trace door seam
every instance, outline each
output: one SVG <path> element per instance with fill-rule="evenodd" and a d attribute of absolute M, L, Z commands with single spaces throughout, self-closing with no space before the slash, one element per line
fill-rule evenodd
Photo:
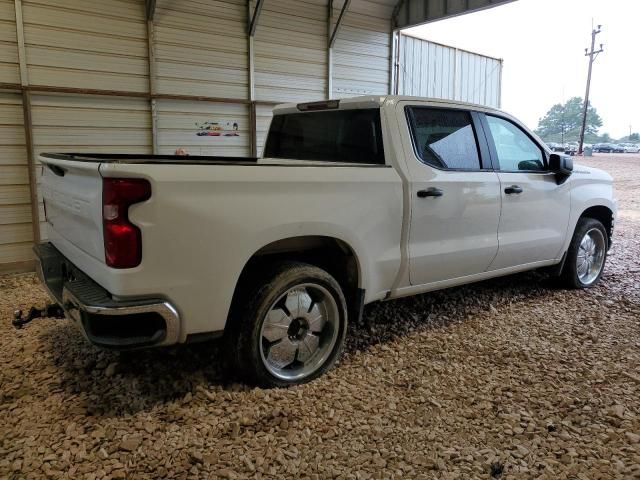
<path fill-rule="evenodd" d="M 499 235 L 502 217 L 503 205 L 504 200 L 502 194 L 503 190 L 502 185 L 502 181 L 499 174 L 499 171 L 495 170 L 494 171 L 498 180 L 500 205 L 498 219 L 496 234 L 497 247 L 495 255 L 489 263 L 484 272 L 488 272 L 498 256 L 500 251 L 500 237 Z"/>

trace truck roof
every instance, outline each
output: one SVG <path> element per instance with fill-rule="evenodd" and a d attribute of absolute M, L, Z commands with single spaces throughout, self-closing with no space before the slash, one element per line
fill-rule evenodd
<path fill-rule="evenodd" d="M 500 110 L 482 105 L 453 100 L 434 98 L 412 96 L 396 95 L 367 95 L 352 97 L 312 102 L 280 104 L 274 107 L 273 114 L 295 113 L 302 111 L 340 109 L 351 109 L 380 108 L 386 103 L 404 101 L 416 101 L 425 102 L 434 106 L 465 108 L 490 112 L 501 112 Z"/>

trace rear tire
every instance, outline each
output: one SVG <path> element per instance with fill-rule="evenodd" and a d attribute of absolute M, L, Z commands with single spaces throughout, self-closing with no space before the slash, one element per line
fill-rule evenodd
<path fill-rule="evenodd" d="M 608 247 L 608 238 L 606 230 L 601 222 L 592 218 L 584 217 L 579 219 L 568 250 L 560 280 L 563 286 L 576 289 L 593 287 L 600 281 L 606 262 Z"/>
<path fill-rule="evenodd" d="M 245 289 L 240 301 L 235 302 L 227 343 L 231 359 L 239 374 L 250 383 L 266 387 L 284 387 L 308 382 L 320 376 L 333 366 L 342 353 L 347 327 L 347 310 L 345 298 L 337 281 L 325 271 L 312 265 L 296 262 L 284 262 L 273 265 L 249 284 L 238 286 Z"/>

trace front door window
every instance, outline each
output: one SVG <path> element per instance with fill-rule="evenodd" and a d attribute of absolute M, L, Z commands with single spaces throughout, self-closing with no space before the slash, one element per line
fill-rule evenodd
<path fill-rule="evenodd" d="M 486 115 L 486 117 L 494 141 L 500 169 L 502 171 L 510 172 L 527 171 L 545 171 L 545 165 L 544 156 L 540 147 L 529 138 L 519 127 L 507 120 L 498 117 Z"/>

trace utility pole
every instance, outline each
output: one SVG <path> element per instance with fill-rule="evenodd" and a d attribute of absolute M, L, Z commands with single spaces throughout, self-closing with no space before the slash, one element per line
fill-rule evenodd
<path fill-rule="evenodd" d="M 584 137 L 586 128 L 587 115 L 589 104 L 590 83 L 591 83 L 592 70 L 593 64 L 599 53 L 603 52 L 603 44 L 600 44 L 600 49 L 595 52 L 595 45 L 596 37 L 601 31 L 601 25 L 598 25 L 597 29 L 592 29 L 592 34 L 591 49 L 585 49 L 585 56 L 589 56 L 589 64 L 587 81 L 586 92 L 584 100 L 583 120 L 580 135 L 578 154 L 581 155 L 583 152 Z"/>

